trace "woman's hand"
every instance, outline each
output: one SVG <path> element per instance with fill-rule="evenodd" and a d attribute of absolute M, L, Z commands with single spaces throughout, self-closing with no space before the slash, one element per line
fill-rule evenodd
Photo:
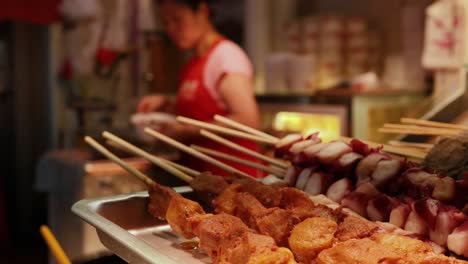
<path fill-rule="evenodd" d="M 167 103 L 167 97 L 162 95 L 149 95 L 144 97 L 139 101 L 136 111 L 142 113 L 147 113 L 161 110 Z"/>

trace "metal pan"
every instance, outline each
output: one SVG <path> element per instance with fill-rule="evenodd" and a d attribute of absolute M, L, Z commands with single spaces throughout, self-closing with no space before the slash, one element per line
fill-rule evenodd
<path fill-rule="evenodd" d="M 167 222 L 156 219 L 148 213 L 146 208 L 149 201 L 147 191 L 137 193 L 92 199 L 86 199 L 79 201 L 72 206 L 72 211 L 85 221 L 95 227 L 100 240 L 107 248 L 129 263 L 147 264 L 164 263 L 172 264 L 189 263 L 211 263 L 210 258 L 199 249 L 186 247 L 191 244 L 184 238 L 172 231 Z M 189 187 L 175 187 L 176 191 L 185 195 L 190 195 L 192 189 Z"/>

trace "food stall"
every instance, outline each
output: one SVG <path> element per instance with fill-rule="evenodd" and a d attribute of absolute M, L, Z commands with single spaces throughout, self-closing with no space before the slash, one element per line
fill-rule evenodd
<path fill-rule="evenodd" d="M 445 106 L 427 106 L 424 93 L 417 89 L 366 88 L 367 82 L 356 84 L 339 84 L 330 89 L 319 87 L 319 91 L 295 90 L 258 92 L 257 98 L 262 115 L 261 131 L 246 127 L 221 117 L 215 119 L 228 128 L 184 118 L 177 118 L 179 122 L 192 124 L 203 129 L 201 134 L 205 137 L 239 150 L 226 136 L 250 138 L 265 147 L 260 153 L 250 153 L 269 165 L 255 167 L 270 174 L 259 182 L 223 163 L 234 158 L 213 149 L 185 145 L 156 131 L 145 129 L 147 134 L 178 150 L 209 162 L 209 156 L 219 158 L 222 164 L 210 161 L 233 174 L 230 178 L 220 178 L 207 172 L 190 171 L 182 164 L 169 166 L 155 162 L 165 170 L 186 181 L 186 185 L 171 190 L 128 168 L 126 169 L 148 185 L 149 191 L 123 196 L 116 196 L 80 201 L 73 206 L 73 212 L 95 227 L 103 244 L 130 263 L 174 263 L 182 261 L 193 263 L 217 262 L 244 263 L 256 261 L 290 263 L 315 261 L 319 263 L 378 263 L 382 261 L 465 263 L 467 251 L 466 212 L 466 199 L 467 175 L 460 163 L 447 163 L 439 156 L 439 162 L 456 169 L 450 177 L 446 172 L 433 170 L 436 164 L 431 162 L 437 149 L 447 149 L 447 144 L 442 140 L 429 143 L 413 141 L 409 135 L 464 137 L 467 126 L 426 120 L 445 112 L 459 117 L 464 111 L 447 110 L 449 106 L 457 108 L 455 102 L 465 97 L 464 74 L 459 74 L 457 92 Z M 87 143 L 104 153 L 107 157 L 125 168 L 125 164 L 88 137 Z M 131 207 L 138 219 L 122 217 L 117 213 L 124 206 Z M 401 137 L 398 143 L 387 143 L 389 131 L 397 128 Z M 104 137 L 123 146 L 129 146 L 108 132 Z M 435 86 L 437 91 L 447 89 L 442 82 Z M 274 71 L 275 82 L 288 82 L 280 80 Z M 420 107 L 414 107 L 415 102 L 423 102 Z M 326 83 L 330 82 L 330 76 L 325 75 Z M 441 99 L 436 95 L 428 101 Z M 466 158 L 461 158 L 461 164 L 466 164 Z M 208 201 L 202 199 L 209 194 Z M 415 71 L 410 74 L 422 74 Z"/>
<path fill-rule="evenodd" d="M 462 0 L 372 1 L 368 0 L 218 1 L 209 17 L 222 33 L 247 52 L 252 62 L 253 97 L 258 105 L 259 124 L 243 122 L 227 114 L 230 109 L 221 99 L 220 112 L 208 118 L 139 111 L 142 96 L 155 93 L 164 94 L 164 111 L 171 108 L 180 86 L 202 102 L 184 113 L 216 109 L 219 97 L 217 86 L 207 94 L 196 94 L 198 81 L 185 81 L 178 75 L 188 58 L 204 58 L 179 51 L 159 19 L 171 20 L 160 13 L 159 3 L 147 0 L 128 1 L 94 1 L 81 5 L 79 1 L 65 0 L 57 4 L 61 22 L 48 26 L 42 44 L 47 47 L 47 94 L 47 134 L 47 151 L 41 151 L 23 167 L 34 168 L 35 173 L 27 178 L 33 185 L 25 189 L 25 176 L 5 181 L 29 198 L 14 204 L 6 198 L 7 209 L 18 206 L 16 212 L 23 219 L 13 226 L 19 230 L 32 214 L 26 202 L 38 194 L 45 197 L 41 217 L 29 220 L 48 225 L 60 246 L 51 246 L 49 237 L 45 237 L 49 263 L 71 263 L 105 263 L 104 256 L 113 258 L 111 262 L 142 263 L 467 263 L 468 255 L 468 122 L 466 106 L 468 98 L 468 52 L 468 5 Z M 19 149 L 18 157 L 28 148 L 20 141 L 31 142 L 33 128 L 24 117 L 42 107 L 36 106 L 18 115 L 17 138 L 11 149 Z M 172 132 L 181 127 L 199 140 L 192 141 Z M 243 58 L 237 50 L 231 50 L 233 65 Z M 247 110 L 248 102 L 238 89 L 238 96 Z M 0 48 L 0 79 L 4 67 Z M 2 215 L 0 211 L 0 243 L 2 239 Z M 198 169 L 206 163 L 214 170 Z M 24 87 L 17 94 L 29 95 Z M 246 141 L 252 143 L 252 149 L 242 144 Z M 212 77 L 204 73 L 201 82 Z M 15 49 L 15 62 L 21 62 Z M 17 99 L 25 106 L 30 101 Z M 212 82 L 220 86 L 221 78 Z"/>

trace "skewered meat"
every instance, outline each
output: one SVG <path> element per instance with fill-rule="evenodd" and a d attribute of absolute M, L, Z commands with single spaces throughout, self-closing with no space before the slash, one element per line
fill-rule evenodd
<path fill-rule="evenodd" d="M 297 188 L 303 191 L 312 173 L 315 171 L 316 167 L 310 167 L 302 170 L 298 176 L 295 186 Z"/>
<path fill-rule="evenodd" d="M 319 151 L 316 155 L 319 160 L 324 164 L 330 164 L 346 153 L 352 152 L 352 148 L 347 144 L 341 141 L 334 141 L 332 142 L 326 143 L 326 146 Z"/>
<path fill-rule="evenodd" d="M 213 201 L 214 208 L 216 213 L 220 213 L 223 212 L 229 214 L 234 214 L 235 208 L 236 210 L 235 198 L 236 194 L 240 192 L 242 189 L 242 185 L 239 183 L 233 183 L 227 187 L 221 194 L 216 197 Z"/>
<path fill-rule="evenodd" d="M 286 210 L 276 207 L 266 208 L 252 195 L 248 193 L 238 193 L 236 196 L 237 209 L 236 207 L 235 215 L 241 219 L 250 227 L 258 231 L 262 234 L 268 235 L 272 237 L 279 246 L 287 246 L 287 240 L 293 227 L 301 221 L 296 217 L 295 217 Z"/>
<path fill-rule="evenodd" d="M 332 209 L 328 207 L 321 204 L 316 204 L 311 200 L 307 194 L 301 191 L 294 188 L 281 188 L 279 191 L 279 195 L 281 198 L 280 202 L 278 206 L 289 211 L 293 215 L 298 218 L 302 220 L 312 217 L 322 217 L 333 220 L 338 223 L 344 217 L 342 212 L 340 208 L 336 209 Z"/>
<path fill-rule="evenodd" d="M 334 239 L 334 235 L 337 229 L 337 223 L 329 219 L 318 217 L 312 217 L 314 218 L 309 218 L 296 225 L 292 231 L 288 241 L 289 241 L 289 245 L 299 263 L 315 263 L 316 256 L 323 250 L 332 246 Z"/>
<path fill-rule="evenodd" d="M 461 255 L 468 258 L 468 220 L 465 220 L 465 222 L 454 229 L 452 233 L 448 236 L 447 241 L 447 245 L 450 250 L 455 253 L 459 255 Z"/>
<path fill-rule="evenodd" d="M 172 229 L 187 238 L 191 238 L 197 236 L 200 240 L 199 246 L 206 251 L 215 263 L 279 263 L 283 264 L 292 263 L 296 263 L 291 252 L 287 249 L 277 247 L 272 238 L 268 236 L 253 233 L 240 219 L 232 215 L 223 213 L 215 215 L 205 213 L 201 206 L 195 202 L 185 198 L 174 192 L 169 188 L 154 184 L 154 187 L 149 190 L 151 202 L 162 202 L 162 204 L 156 207 L 148 206 L 151 213 L 158 217 L 164 215 Z M 157 212 L 154 210 L 162 210 Z"/>
<path fill-rule="evenodd" d="M 171 188 L 156 184 L 148 190 L 150 201 L 148 205 L 148 210 L 150 214 L 159 219 L 164 219 L 170 202 L 173 197 L 180 196 Z"/>
<path fill-rule="evenodd" d="M 429 235 L 431 240 L 442 246 L 446 245 L 449 234 L 457 227 L 464 222 L 467 218 L 462 212 L 455 208 L 441 204 L 437 215 L 436 220 L 435 228 L 429 230 Z"/>
<path fill-rule="evenodd" d="M 212 173 L 208 172 L 203 172 L 203 173 L 194 177 L 190 184 L 191 187 L 198 192 L 205 193 L 213 194 L 214 195 L 218 195 L 228 187 L 229 183 L 224 178 L 217 175 L 213 175 Z"/>
<path fill-rule="evenodd" d="M 222 248 L 227 252 L 220 251 L 222 258 L 220 258 L 219 263 L 236 263 L 259 264 L 264 264 L 268 263 L 277 264 L 292 264 L 297 263 L 294 259 L 292 252 L 285 248 L 277 247 L 274 242 L 270 237 L 252 233 L 251 232 L 243 233 L 242 238 L 232 241 L 234 242 Z"/>
<path fill-rule="evenodd" d="M 453 264 L 461 264 L 467 262 L 435 253 L 432 248 L 423 242 L 404 236 L 392 234 L 376 234 L 368 238 L 350 240 L 336 244 L 334 247 L 324 250 L 318 255 L 317 262 L 321 264 L 338 263 L 346 264 L 357 263 L 369 264 L 373 263 L 390 263 L 413 264 L 436 264 L 440 263 Z"/>
<path fill-rule="evenodd" d="M 390 223 L 400 228 L 404 228 L 404 226 L 411 211 L 411 209 L 409 205 L 405 204 L 401 204 L 392 209 L 392 210 L 389 217 L 389 223 Z"/>
<path fill-rule="evenodd" d="M 416 233 L 414 234 L 427 235 L 428 233 L 428 229 L 424 220 L 424 219 L 419 216 L 415 211 L 411 211 L 405 223 L 404 229 L 411 232 Z"/>
<path fill-rule="evenodd" d="M 302 170 L 301 168 L 294 166 L 290 166 L 287 170 L 285 175 L 284 180 L 289 186 L 294 186 L 297 180 L 299 174 Z"/>
<path fill-rule="evenodd" d="M 359 162 L 359 163 L 356 168 L 357 184 L 358 185 L 365 182 L 370 181 L 371 181 L 371 177 L 377 167 L 379 162 L 382 160 L 388 160 L 390 159 L 388 155 L 385 155 L 381 153 L 371 153 L 371 154 L 367 156 Z"/>
<path fill-rule="evenodd" d="M 344 241 L 352 239 L 356 239 L 368 237 L 380 230 L 379 229 L 379 226 L 372 222 L 367 221 L 359 217 L 353 216 L 347 216 L 338 226 L 335 236 L 338 241 Z"/>
<path fill-rule="evenodd" d="M 325 193 L 328 188 L 330 185 L 333 178 L 332 174 L 328 174 L 323 172 L 315 172 L 310 175 L 310 176 L 306 183 L 304 190 L 307 193 L 311 195 L 317 195 L 323 193 Z"/>
<path fill-rule="evenodd" d="M 363 264 L 390 263 L 397 263 L 401 258 L 398 254 L 377 243 L 369 238 L 365 238 L 361 239 L 353 239 L 338 243 L 331 248 L 324 250 L 317 256 L 317 264 L 333 264 L 337 263 L 344 264 L 352 264 L 356 263 Z"/>
<path fill-rule="evenodd" d="M 353 178 L 354 176 L 354 172 L 355 168 L 359 162 L 364 158 L 361 154 L 354 152 L 350 152 L 343 155 L 336 160 L 332 166 L 331 164 L 331 172 L 333 172 L 338 173 L 344 177 L 348 177 Z"/>
<path fill-rule="evenodd" d="M 389 220 L 390 214 L 393 208 L 394 208 L 400 204 L 396 199 L 390 197 L 390 196 L 383 194 L 380 195 L 368 201 L 366 209 L 367 215 L 368 216 L 370 220 L 375 221 L 387 222 Z"/>
<path fill-rule="evenodd" d="M 377 187 L 383 187 L 382 185 L 388 184 L 391 180 L 395 179 L 400 173 L 404 165 L 404 163 L 398 160 L 380 160 L 377 164 L 377 165 L 375 169 L 372 173 L 371 178 L 372 184 Z"/>
<path fill-rule="evenodd" d="M 203 218 L 200 218 L 200 216 L 205 216 L 206 214 L 202 207 L 197 203 L 178 195 L 177 196 L 173 196 L 168 206 L 165 217 L 168 222 L 173 230 L 187 238 L 192 238 L 197 235 L 193 232 Z"/>
<path fill-rule="evenodd" d="M 281 139 L 275 146 L 275 156 L 278 157 L 283 157 L 289 154 L 289 150 L 293 144 L 302 141 L 303 139 L 302 135 L 298 134 L 289 134 Z"/>
<path fill-rule="evenodd" d="M 341 205 L 350 209 L 362 216 L 367 218 L 367 205 L 370 199 L 377 197 L 380 193 L 371 183 L 365 182 L 357 187 L 356 190 L 345 195 L 341 201 Z"/>
<path fill-rule="evenodd" d="M 431 204 L 422 199 L 432 198 L 468 212 L 468 178 L 456 181 L 452 178 L 435 173 L 414 163 L 403 160 L 392 159 L 389 155 L 382 153 L 380 148 L 373 149 L 362 142 L 353 139 L 349 144 L 342 143 L 342 148 L 345 153 L 333 157 L 334 161 L 321 158 L 319 154 L 331 151 L 338 154 L 337 147 L 333 148 L 333 142 L 313 144 L 299 141 L 293 142 L 296 147 L 294 152 L 288 151 L 293 163 L 298 160 L 293 156 L 302 155 L 288 178 L 290 183 L 313 194 L 326 192 L 322 189 L 324 175 L 333 174 L 336 181 L 326 190 L 329 196 L 343 205 L 372 220 L 387 221 L 412 232 L 430 237 L 439 244 L 443 245 L 452 229 L 462 221 L 463 214 L 458 210 L 434 210 L 430 208 Z M 357 188 L 351 192 L 352 186 L 349 186 L 356 180 Z M 300 166 L 308 165 L 307 168 L 300 170 Z M 436 206 L 445 208 L 443 203 Z M 346 176 L 346 180 L 339 179 Z M 348 163 L 349 167 L 343 166 Z"/>
<path fill-rule="evenodd" d="M 353 186 L 351 181 L 347 178 L 343 178 L 331 184 L 326 193 L 326 196 L 332 200 L 338 203 L 340 203 L 344 196 L 350 192 L 352 191 Z"/>

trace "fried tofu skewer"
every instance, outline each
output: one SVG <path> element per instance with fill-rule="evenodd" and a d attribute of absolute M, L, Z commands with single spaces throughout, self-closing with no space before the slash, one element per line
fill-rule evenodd
<path fill-rule="evenodd" d="M 217 215 L 207 214 L 199 204 L 183 197 L 171 189 L 158 184 L 142 173 L 127 164 L 109 151 L 90 137 L 85 137 L 86 142 L 107 157 L 121 166 L 133 175 L 145 182 L 150 188 L 149 192 L 152 199 L 158 200 L 157 207 L 149 208 L 151 213 L 157 217 L 164 216 L 173 230 L 187 238 L 191 238 L 197 236 L 200 240 L 200 247 L 204 249 L 212 259 L 214 263 L 234 263 L 238 264 L 249 263 L 278 263 L 291 264 L 296 263 L 292 254 L 287 248 L 278 248 L 271 237 L 253 233 L 239 218 L 226 214 L 219 214 Z"/>

